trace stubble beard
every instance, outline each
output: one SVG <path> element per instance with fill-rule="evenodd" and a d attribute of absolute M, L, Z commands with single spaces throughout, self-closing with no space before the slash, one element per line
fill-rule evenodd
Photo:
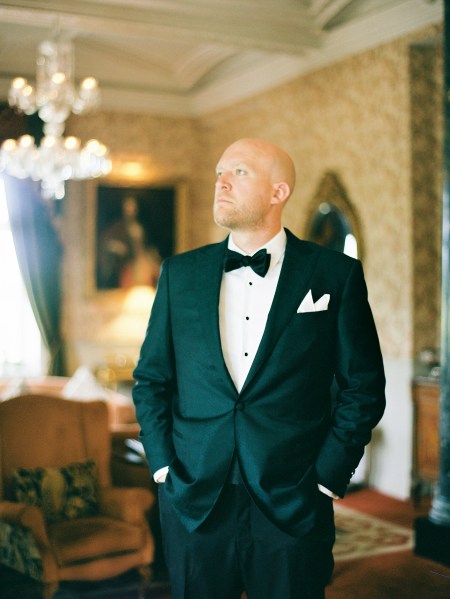
<path fill-rule="evenodd" d="M 246 231 L 258 229 L 263 222 L 263 215 L 258 212 L 254 211 L 243 213 L 233 204 L 227 205 L 214 204 L 213 213 L 214 211 L 214 220 L 217 225 L 231 231 Z"/>
<path fill-rule="evenodd" d="M 219 226 L 223 228 L 231 230 L 235 228 L 238 223 L 238 219 L 234 213 L 227 213 L 226 211 L 222 210 L 220 206 L 214 205 L 214 222 Z"/>

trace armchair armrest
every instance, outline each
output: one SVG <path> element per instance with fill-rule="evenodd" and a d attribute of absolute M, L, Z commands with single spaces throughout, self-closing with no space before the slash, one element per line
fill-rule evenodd
<path fill-rule="evenodd" d="M 146 514 L 154 504 L 156 500 L 153 494 L 148 490 L 144 488 L 132 487 L 105 487 L 100 489 L 100 512 L 105 515 L 129 522 L 135 524 L 140 524 L 145 523 L 147 526 Z"/>
<path fill-rule="evenodd" d="M 20 524 L 20 518 L 22 513 L 28 506 L 27 504 L 7 501 L 0 501 L 0 519 L 10 524 Z"/>
<path fill-rule="evenodd" d="M 21 526 L 30 530 L 38 546 L 43 547 L 50 547 L 44 519 L 42 512 L 38 507 L 22 503 L 4 501 L 0 503 L 0 519 L 10 524 Z"/>
<path fill-rule="evenodd" d="M 38 507 L 26 504 L 7 501 L 0 501 L 0 520 L 12 526 L 19 526 L 29 530 L 33 538 L 33 540 L 39 552 L 42 565 L 42 581 L 46 583 L 53 582 L 58 580 L 58 568 L 56 560 L 50 544 L 42 511 Z"/>

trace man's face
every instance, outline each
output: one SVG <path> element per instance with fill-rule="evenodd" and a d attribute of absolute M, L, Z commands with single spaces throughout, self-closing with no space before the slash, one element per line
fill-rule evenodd
<path fill-rule="evenodd" d="M 270 212 L 273 193 L 272 174 L 272 161 L 270 156 L 255 144 L 248 142 L 237 142 L 228 148 L 222 156 L 216 168 L 217 178 L 215 186 L 214 217 L 216 224 L 233 231 L 253 231 L 264 227 Z"/>

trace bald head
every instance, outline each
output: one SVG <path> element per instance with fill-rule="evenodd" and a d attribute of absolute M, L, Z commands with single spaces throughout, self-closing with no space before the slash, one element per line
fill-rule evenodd
<path fill-rule="evenodd" d="M 287 184 L 289 188 L 289 197 L 292 193 L 295 185 L 296 176 L 294 163 L 289 155 L 280 147 L 266 140 L 255 138 L 242 138 L 230 145 L 225 151 L 223 157 L 229 152 L 239 152 L 254 159 L 256 158 L 265 163 L 264 165 L 274 184 L 283 182 Z"/>

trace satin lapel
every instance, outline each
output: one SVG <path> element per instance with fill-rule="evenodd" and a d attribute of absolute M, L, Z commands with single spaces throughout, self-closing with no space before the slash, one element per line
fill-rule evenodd
<path fill-rule="evenodd" d="M 203 330 L 212 364 L 217 367 L 219 376 L 236 392 L 235 388 L 224 361 L 221 345 L 219 322 L 219 304 L 220 290 L 223 268 L 223 259 L 225 250 L 227 246 L 227 239 L 225 241 L 214 246 L 206 247 L 198 256 L 198 264 L 195 288 L 199 317 L 203 326 Z"/>
<path fill-rule="evenodd" d="M 298 239 L 288 231 L 286 231 L 288 236 L 285 254 L 279 280 L 262 339 L 253 363 L 243 387 L 241 394 L 270 355 L 275 344 L 295 312 L 296 312 L 300 303 L 310 288 L 310 281 L 315 268 L 319 253 L 311 251 L 308 244 Z"/>

